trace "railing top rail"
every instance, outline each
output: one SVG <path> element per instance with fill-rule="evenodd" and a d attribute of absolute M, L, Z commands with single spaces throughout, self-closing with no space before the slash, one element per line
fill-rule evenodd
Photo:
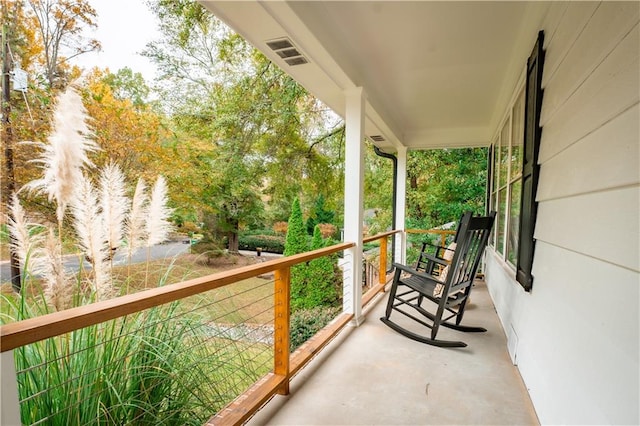
<path fill-rule="evenodd" d="M 377 234 L 373 236 L 363 238 L 363 243 L 366 243 L 378 240 L 387 237 L 396 233 L 400 232 L 400 230 L 391 230 L 393 231 L 389 231 Z"/>
<path fill-rule="evenodd" d="M 338 252 L 355 246 L 354 242 L 345 242 L 316 250 L 268 261 L 263 263 L 247 266 L 161 287 L 145 290 L 140 292 L 36 317 L 13 323 L 0 326 L 0 352 L 5 352 L 32 343 L 137 312 L 225 286 L 243 280 Z"/>
<path fill-rule="evenodd" d="M 406 229 L 405 232 L 407 233 L 426 234 L 424 233 L 444 234 L 448 234 L 452 235 L 456 233 L 456 230 L 434 229 L 425 230 L 421 229 Z"/>

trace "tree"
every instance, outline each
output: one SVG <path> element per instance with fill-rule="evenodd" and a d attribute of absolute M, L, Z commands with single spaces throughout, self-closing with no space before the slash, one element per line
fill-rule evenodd
<path fill-rule="evenodd" d="M 323 224 L 333 224 L 335 212 L 325 209 L 325 199 L 323 194 L 320 194 L 316 199 L 313 209 L 306 223 L 306 227 L 307 231 L 310 235 L 314 235 L 315 231 L 316 225 Z"/>
<path fill-rule="evenodd" d="M 263 206 L 257 187 L 260 182 L 256 178 L 242 157 L 234 155 L 227 156 L 223 155 L 213 161 L 210 186 L 203 192 L 208 205 L 216 212 L 217 221 L 216 228 L 224 234 L 227 238 L 229 252 L 238 253 L 239 247 L 238 234 L 241 227 L 255 224 L 260 222 L 262 218 Z"/>
<path fill-rule="evenodd" d="M 303 220 L 302 212 L 298 198 L 295 198 L 291 210 L 291 215 L 288 222 L 288 228 L 285 240 L 284 256 L 289 256 L 308 251 L 308 247 L 307 235 Z M 292 311 L 298 310 L 304 307 L 305 303 L 305 290 L 307 274 L 307 266 L 299 264 L 291 267 L 290 279 L 291 287 L 291 307 Z"/>
<path fill-rule="evenodd" d="M 306 292 L 303 307 L 308 308 L 319 306 L 335 306 L 340 299 L 338 288 L 341 283 L 341 277 L 336 272 L 336 268 L 337 256 L 324 256 L 310 261 L 307 270 L 308 281 L 306 285 Z M 322 237 L 319 226 L 315 226 L 311 247 L 311 251 L 325 247 L 327 243 Z"/>
<path fill-rule="evenodd" d="M 376 214 L 372 217 L 367 219 L 367 224 L 370 234 L 375 234 L 389 230 L 392 226 L 393 198 L 393 169 L 391 161 L 376 154 L 371 143 L 367 143 L 365 153 L 364 202 L 364 209 L 373 209 Z"/>
<path fill-rule="evenodd" d="M 336 302 L 340 300 L 338 289 L 341 280 L 337 273 L 336 266 L 337 256 L 324 256 L 310 261 L 308 265 L 296 265 L 291 268 L 291 310 L 296 311 L 321 306 L 335 306 Z M 298 198 L 295 197 L 291 210 L 285 242 L 284 256 L 288 256 L 325 247 L 327 243 L 322 237 L 320 228 L 316 225 L 310 247 L 303 219 L 302 211 Z"/>
<path fill-rule="evenodd" d="M 119 70 L 115 73 L 107 73 L 102 81 L 110 87 L 113 93 L 114 97 L 120 100 L 129 100 L 135 108 L 146 108 L 148 104 L 148 97 L 150 93 L 150 89 L 141 73 L 134 73 L 130 68 L 126 67 Z"/>
<path fill-rule="evenodd" d="M 285 240 L 285 245 L 284 256 L 289 256 L 307 251 L 308 247 L 307 234 L 305 230 L 301 207 L 298 198 L 295 198 L 292 205 L 291 211 L 291 215 L 289 218 L 287 232 Z"/>
<path fill-rule="evenodd" d="M 20 95 L 15 92 L 9 103 L 11 112 L 6 115 L 11 125 L 3 125 L 3 131 L 10 130 L 12 138 L 7 138 L 4 134 L 2 140 L 5 150 L 13 153 L 13 165 L 3 157 L 2 172 L 3 180 L 2 184 L 3 208 L 8 204 L 6 197 L 12 192 L 6 188 L 12 186 L 17 189 L 37 177 L 37 168 L 31 167 L 28 162 L 37 156 L 34 146 L 20 143 L 22 141 L 44 141 L 51 131 L 51 118 L 56 97 L 59 91 L 64 89 L 69 80 L 76 78 L 79 74 L 79 69 L 68 66 L 67 59 L 100 47 L 95 40 L 85 39 L 82 34 L 86 28 L 94 27 L 95 10 L 88 5 L 87 1 L 55 0 L 42 0 L 12 1 L 2 0 L 2 24 L 7 27 L 8 57 L 12 62 L 10 68 L 17 66 L 28 73 L 28 95 Z M 51 207 L 39 197 L 30 197 L 24 201 L 26 208 L 50 217 Z M 15 181 L 9 178 L 14 175 Z"/>
<path fill-rule="evenodd" d="M 163 107 L 171 116 L 174 133 L 189 136 L 180 142 L 195 140 L 211 143 L 214 147 L 196 160 L 205 167 L 209 175 L 224 179 L 217 170 L 229 170 L 229 161 L 251 179 L 236 179 L 218 184 L 212 182 L 206 199 L 210 209 L 228 229 L 230 237 L 256 219 L 253 204 L 259 197 L 265 206 L 265 213 L 271 221 L 286 220 L 294 197 L 301 193 L 323 193 L 332 197 L 331 204 L 337 204 L 341 195 L 339 155 L 327 155 L 325 150 L 340 151 L 341 145 L 340 132 L 324 132 L 323 107 L 298 84 L 240 37 L 203 9 L 200 4 L 182 0 L 176 1 L 158 0 L 152 4 L 165 37 L 148 45 L 144 54 L 158 64 L 164 89 L 160 97 L 164 102 Z M 220 202 L 234 197 L 233 193 L 244 195 L 232 203 Z M 212 190 L 227 191 L 215 194 Z"/>
<path fill-rule="evenodd" d="M 83 94 L 83 102 L 90 118 L 88 123 L 95 136 L 95 141 L 102 149 L 92 158 L 98 167 L 113 161 L 119 163 L 129 181 L 134 181 L 141 176 L 147 181 L 151 181 L 159 173 L 167 175 L 171 179 L 171 170 L 178 170 L 187 166 L 182 162 L 183 156 L 174 153 L 170 144 L 164 142 L 170 138 L 170 134 L 164 125 L 162 117 L 143 101 L 142 93 L 146 93 L 148 88 L 140 74 L 133 75 L 129 69 L 120 70 L 116 75 L 95 68 L 86 79 L 86 84 Z M 133 95 L 133 101 L 127 94 Z M 136 90 L 131 87 L 138 86 Z"/>
<path fill-rule="evenodd" d="M 45 78 L 50 87 L 61 89 L 66 86 L 65 78 L 69 68 L 67 61 L 72 58 L 91 51 L 100 50 L 100 44 L 97 40 L 83 37 L 84 29 L 97 27 L 95 21 L 97 13 L 87 0 L 27 0 L 31 8 L 29 16 L 31 24 L 37 31 L 37 41 L 42 47 L 43 54 L 39 58 Z"/>
<path fill-rule="evenodd" d="M 480 148 L 420 151 L 411 152 L 408 158 L 408 174 L 409 184 L 407 190 L 407 209 L 413 224 L 407 225 L 425 228 L 435 227 L 451 221 L 457 221 L 465 210 L 471 210 L 477 214 L 482 213 L 484 208 L 486 181 L 486 149 Z"/>
<path fill-rule="evenodd" d="M 33 75 L 35 62 L 40 51 L 35 45 L 35 29 L 30 27 L 24 11 L 23 2 L 13 2 L 2 0 L 2 13 L 0 17 L 4 37 L 2 41 L 3 61 L 3 85 L 6 90 L 3 94 L 2 129 L 1 139 L 3 148 L 2 165 L 2 186 L 0 190 L 3 208 L 9 205 L 9 199 L 14 191 L 37 176 L 35 168 L 27 166 L 27 161 L 35 158 L 36 154 L 32 146 L 18 143 L 26 140 L 31 141 L 44 140 L 50 129 L 51 101 L 52 95 L 33 83 L 33 79 L 29 80 L 29 97 L 10 91 L 10 72 L 15 66 Z"/>

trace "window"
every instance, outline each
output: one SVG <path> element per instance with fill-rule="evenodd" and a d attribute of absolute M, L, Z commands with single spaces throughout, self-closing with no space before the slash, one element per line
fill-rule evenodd
<path fill-rule="evenodd" d="M 522 155 L 524 112 L 524 87 L 521 85 L 517 96 L 503 121 L 501 128 L 492 145 L 491 150 L 494 154 L 491 193 L 491 210 L 497 210 L 496 222 L 494 227 L 493 246 L 514 269 L 516 268 L 521 195 L 522 177 Z"/>
<path fill-rule="evenodd" d="M 497 212 L 491 244 L 502 257 L 516 272 L 516 279 L 527 292 L 531 290 L 533 281 L 532 270 L 535 244 L 534 233 L 537 210 L 537 204 L 535 200 L 539 173 L 538 156 L 541 134 L 539 123 L 542 100 L 541 84 L 544 58 L 543 44 L 544 34 L 540 31 L 532 53 L 528 60 L 524 82 L 518 89 L 514 100 L 503 120 L 501 127 L 492 144 L 488 164 L 491 177 L 488 185 L 490 209 Z"/>

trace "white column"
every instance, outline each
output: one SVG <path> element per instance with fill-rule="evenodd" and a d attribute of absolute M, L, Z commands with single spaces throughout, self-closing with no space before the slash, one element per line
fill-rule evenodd
<path fill-rule="evenodd" d="M 363 215 L 364 147 L 364 95 L 362 87 L 358 87 L 345 92 L 346 98 L 346 121 L 345 125 L 346 133 L 345 162 L 344 213 L 344 242 L 356 242 L 356 246 L 345 251 L 345 257 L 343 289 L 343 308 L 344 312 L 355 314 L 351 325 L 359 325 L 363 322 L 362 311 L 362 263 Z"/>
<path fill-rule="evenodd" d="M 395 217 L 396 228 L 402 231 L 402 232 L 395 234 L 395 249 L 394 258 L 396 262 L 406 264 L 406 236 L 405 232 L 406 198 L 407 164 L 407 151 L 406 147 L 400 147 L 397 151 L 397 177 L 396 188 L 397 192 L 396 203 L 396 219 Z"/>
<path fill-rule="evenodd" d="M 17 425 L 21 425 L 17 378 L 16 374 L 13 351 L 7 351 L 0 354 L 1 384 L 0 401 L 0 424 L 10 426 Z"/>

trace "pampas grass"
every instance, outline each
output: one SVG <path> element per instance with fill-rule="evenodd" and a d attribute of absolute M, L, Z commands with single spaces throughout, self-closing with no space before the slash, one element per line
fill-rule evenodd
<path fill-rule="evenodd" d="M 61 248 L 59 240 L 56 236 L 52 229 L 50 229 L 45 240 L 44 246 L 41 248 L 43 261 L 42 275 L 44 282 L 44 293 L 47 303 L 58 311 L 64 310 L 72 307 L 75 290 L 71 277 L 66 273 L 62 260 Z"/>
<path fill-rule="evenodd" d="M 46 143 L 34 143 L 43 149 L 42 157 L 31 161 L 40 164 L 43 169 L 43 177 L 25 185 L 26 189 L 47 193 L 49 202 L 56 200 L 56 214 L 60 227 L 67 207 L 74 195 L 74 190 L 81 179 L 83 166 L 92 164 L 88 158 L 88 153 L 98 150 L 98 145 L 86 137 L 88 130 L 85 122 L 86 114 L 79 94 L 71 87 L 58 97 L 54 117 L 54 131 L 49 137 Z"/>
<path fill-rule="evenodd" d="M 122 243 L 124 234 L 124 224 L 129 208 L 128 203 L 129 201 L 125 193 L 125 181 L 123 173 L 115 163 L 111 162 L 102 169 L 100 177 L 100 198 L 102 214 L 104 218 L 104 225 L 106 229 L 108 250 L 110 250 L 109 258 L 111 259 L 115 251 L 119 248 Z"/>
<path fill-rule="evenodd" d="M 145 243 L 145 222 L 147 218 L 148 204 L 148 197 L 146 193 L 146 184 L 143 178 L 139 178 L 137 182 L 136 186 L 125 228 L 127 244 L 127 253 L 129 260 L 136 248 L 143 247 Z"/>
<path fill-rule="evenodd" d="M 39 232 L 33 228 L 41 227 L 40 225 L 29 223 L 24 210 L 20 204 L 18 197 L 15 193 L 12 198 L 11 211 L 11 216 L 8 221 L 8 227 L 12 237 L 12 246 L 18 256 L 21 266 L 24 284 L 27 277 L 41 276 L 43 283 L 43 292 L 46 302 L 57 310 L 61 310 L 71 307 L 74 289 L 63 267 L 60 244 L 59 240 L 51 228 L 46 232 Z"/>
<path fill-rule="evenodd" d="M 132 201 L 127 198 L 123 173 L 115 163 L 110 163 L 101 170 L 97 188 L 87 176 L 87 168 L 93 166 L 88 155 L 100 149 L 98 145 L 87 137 L 89 130 L 85 122 L 86 115 L 81 96 L 70 86 L 65 92 L 58 96 L 53 121 L 53 132 L 47 139 L 46 143 L 33 143 L 42 149 L 41 157 L 31 161 L 40 164 L 43 170 L 42 177 L 25 185 L 25 189 L 47 194 L 49 202 L 55 202 L 58 227 L 56 244 L 54 232 L 50 232 L 44 245 L 45 235 L 30 235 L 21 206 L 16 201 L 15 206 L 18 219 L 10 223 L 17 239 L 13 248 L 18 252 L 24 268 L 30 271 L 38 270 L 43 276 L 45 284 L 45 293 L 53 306 L 60 308 L 69 307 L 69 278 L 65 274 L 60 246 L 64 216 L 70 206 L 73 227 L 77 237 L 77 244 L 84 258 L 91 263 L 92 271 L 91 288 L 99 299 L 109 298 L 114 292 L 111 270 L 113 256 L 125 239 L 130 265 L 133 252 L 137 247 L 151 246 L 166 240 L 171 229 L 169 218 L 173 211 L 167 207 L 167 184 L 162 176 L 158 177 L 149 197 L 144 180 L 139 179 Z M 29 251 L 29 245 L 38 246 L 37 250 Z M 40 256 L 37 263 L 34 256 Z"/>
<path fill-rule="evenodd" d="M 107 234 L 104 224 L 104 218 L 99 207 L 96 191 L 88 178 L 82 175 L 76 192 L 70 202 L 73 224 L 78 240 L 78 245 L 85 257 L 91 264 L 93 271 L 92 289 L 97 293 L 99 299 L 104 299 L 110 294 L 112 289 L 108 264 L 110 250 L 107 244 Z"/>
<path fill-rule="evenodd" d="M 166 182 L 163 176 L 159 176 L 156 181 L 153 187 L 148 208 L 148 214 L 145 231 L 146 235 L 147 257 L 147 267 L 145 277 L 145 287 L 148 280 L 148 267 L 150 260 L 150 246 L 166 241 L 172 228 L 168 219 L 172 213 L 172 209 L 167 206 L 167 189 Z"/>
<path fill-rule="evenodd" d="M 148 212 L 148 219 L 146 222 L 146 232 L 147 238 L 146 245 L 151 246 L 166 241 L 172 229 L 171 223 L 168 220 L 173 212 L 173 210 L 167 206 L 167 187 L 166 182 L 163 176 L 159 176 L 152 190 Z"/>
<path fill-rule="evenodd" d="M 192 312 L 185 314 L 179 303 L 174 302 L 100 324 L 77 329 L 66 335 L 47 339 L 15 349 L 21 417 L 24 424 L 72 425 L 200 425 L 269 371 L 272 362 L 268 346 L 238 342 L 213 336 L 211 328 L 201 313 Z M 47 307 L 39 303 L 27 305 L 0 293 L 0 301 L 9 313 L 0 319 L 16 321 L 41 315 L 47 312 Z"/>
<path fill-rule="evenodd" d="M 21 266 L 22 274 L 22 282 L 27 276 L 39 273 L 38 269 L 43 262 L 38 257 L 39 252 L 38 247 L 42 244 L 43 238 L 41 234 L 34 231 L 34 227 L 39 226 L 28 222 L 25 212 L 16 194 L 13 194 L 10 209 L 10 214 L 7 218 L 7 225 L 11 238 L 10 246 L 12 250 L 16 255 Z"/>

